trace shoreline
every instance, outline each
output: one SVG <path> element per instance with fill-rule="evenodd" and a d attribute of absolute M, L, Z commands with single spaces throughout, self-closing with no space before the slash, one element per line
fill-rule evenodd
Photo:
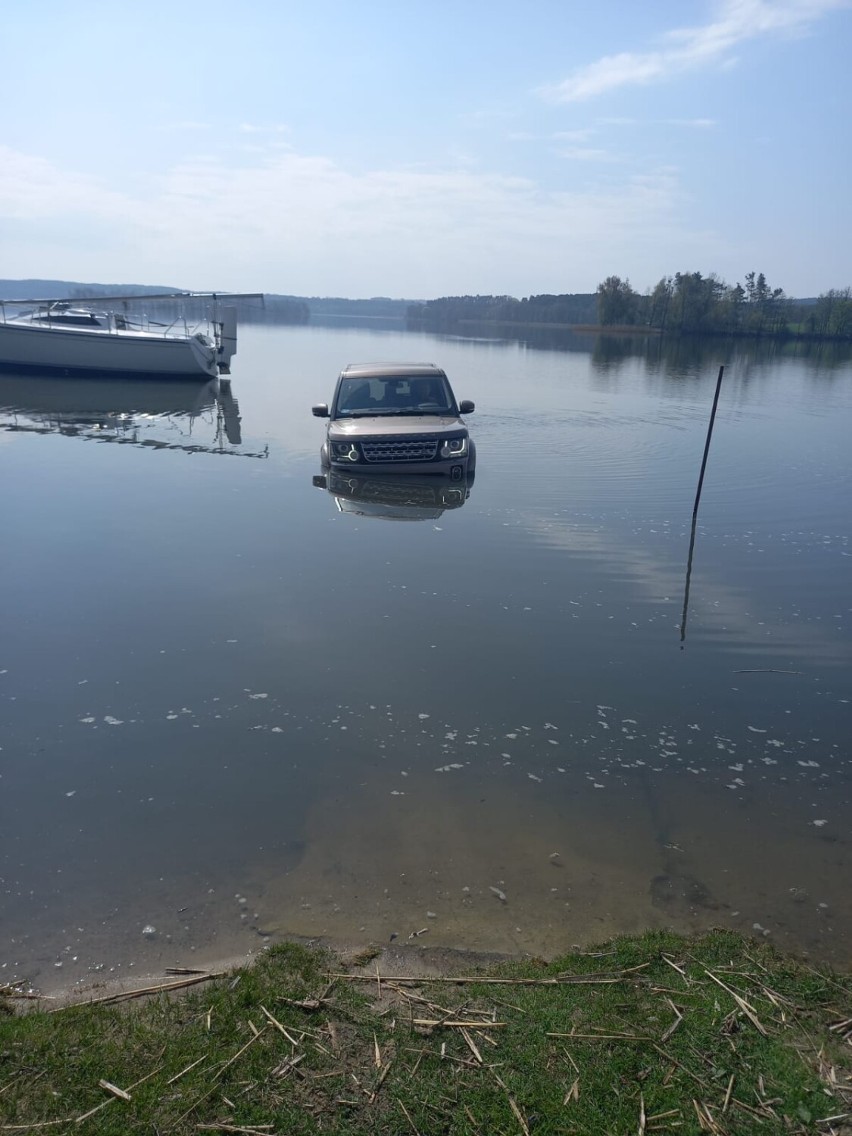
<path fill-rule="evenodd" d="M 4 1081 L 0 1102 L 0 1128 L 74 1130 L 86 1120 L 105 1136 L 153 1130 L 191 1136 L 200 1130 L 308 1136 L 318 1133 L 438 1136 L 480 1136 L 485 1132 L 687 1132 L 852 1136 L 851 975 L 838 975 L 787 959 L 769 944 L 718 929 L 692 938 L 663 931 L 620 937 L 545 963 L 396 943 L 346 959 L 323 945 L 281 944 L 235 974 L 186 976 L 187 989 L 160 988 L 96 1002 L 43 1008 L 27 1002 L 17 1015 L 2 998 Z"/>
<path fill-rule="evenodd" d="M 290 935 L 245 953 L 211 957 L 204 962 L 197 959 L 188 960 L 186 965 L 141 968 L 132 974 L 107 977 L 91 975 L 74 983 L 43 986 L 25 980 L 0 982 L 0 996 L 48 1010 L 93 1004 L 110 999 L 132 998 L 151 988 L 174 983 L 176 992 L 181 978 L 222 977 L 235 971 L 255 967 L 272 949 L 294 945 L 312 952 L 329 952 L 337 956 L 343 964 L 357 968 L 367 964 L 380 967 L 382 979 L 398 977 L 404 973 L 420 977 L 438 978 L 444 975 L 465 973 L 465 969 L 484 967 L 543 958 L 529 953 L 486 950 L 402 941 L 382 944 L 337 940 L 323 936 L 311 937 Z"/>
<path fill-rule="evenodd" d="M 326 936 L 287 935 L 274 942 L 268 941 L 254 951 L 187 960 L 186 964 L 158 967 L 143 967 L 131 974 L 107 977 L 92 975 L 72 983 L 40 987 L 25 980 L 0 982 L 0 1005 L 4 997 L 20 1003 L 20 1009 L 35 1007 L 48 1011 L 112 1001 L 121 1001 L 172 990 L 178 993 L 199 983 L 255 967 L 272 951 L 294 945 L 315 954 L 329 952 L 338 958 L 341 964 L 354 971 L 377 972 L 382 982 L 406 976 L 434 980 L 473 973 L 482 969 L 509 964 L 550 966 L 560 958 L 600 956 L 599 948 L 613 942 L 638 942 L 648 935 L 670 934 L 694 943 L 712 934 L 730 934 L 757 948 L 769 948 L 777 958 L 795 966 L 814 968 L 840 976 L 852 976 L 852 957 L 844 968 L 824 960 L 812 960 L 807 952 L 788 949 L 761 937 L 718 925 L 691 932 L 649 927 L 641 931 L 618 933 L 600 942 L 591 939 L 586 945 L 571 944 L 563 950 L 545 954 L 525 951 L 500 951 L 421 942 L 414 936 L 381 944 Z"/>

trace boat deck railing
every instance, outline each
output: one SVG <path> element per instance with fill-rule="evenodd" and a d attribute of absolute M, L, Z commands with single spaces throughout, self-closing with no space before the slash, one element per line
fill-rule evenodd
<path fill-rule="evenodd" d="M 98 325 L 92 324 L 92 329 L 115 334 L 126 331 L 136 331 L 168 338 L 172 337 L 187 338 L 200 332 L 216 340 L 218 329 L 215 321 L 207 316 L 191 320 L 182 314 L 167 322 L 155 319 L 146 313 L 123 314 L 112 311 L 97 311 L 92 308 L 82 306 L 87 301 L 80 301 L 80 308 L 74 309 L 101 317 Z M 75 323 L 67 318 L 67 304 L 52 317 L 51 312 L 52 304 L 39 306 L 28 303 L 0 299 L 0 324 L 6 324 L 28 315 L 35 317 L 32 322 L 48 327 L 85 328 L 85 323 Z"/>

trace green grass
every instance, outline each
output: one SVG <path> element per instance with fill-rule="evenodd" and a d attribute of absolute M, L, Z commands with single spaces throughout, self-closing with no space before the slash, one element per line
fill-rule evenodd
<path fill-rule="evenodd" d="M 726 1133 L 852 1133 L 852 980 L 776 955 L 767 944 L 752 944 L 728 932 L 715 932 L 693 941 L 662 932 L 617 939 L 592 952 L 565 956 L 552 962 L 513 962 L 472 975 L 470 982 L 378 979 L 356 969 L 345 978 L 331 977 L 345 969 L 335 956 L 290 944 L 274 948 L 252 967 L 177 994 L 160 994 L 118 1004 L 11 1013 L 11 998 L 0 1016 L 0 1132 L 149 1134 L 247 1131 L 265 1135 L 312 1133 L 529 1134 Z M 131 1100 L 117 1099 L 101 1080 L 128 1092 Z"/>

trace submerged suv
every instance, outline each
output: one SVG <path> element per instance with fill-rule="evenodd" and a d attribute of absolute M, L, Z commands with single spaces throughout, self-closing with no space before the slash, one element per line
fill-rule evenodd
<path fill-rule="evenodd" d="M 466 400 L 457 403 L 444 370 L 430 363 L 349 364 L 340 374 L 330 409 L 325 403 L 312 407 L 313 416 L 328 418 L 327 437 L 320 454 L 324 468 L 365 473 L 395 473 L 440 474 L 459 480 L 474 474 L 476 458 L 475 447 L 460 416 L 474 411 L 474 402 Z"/>

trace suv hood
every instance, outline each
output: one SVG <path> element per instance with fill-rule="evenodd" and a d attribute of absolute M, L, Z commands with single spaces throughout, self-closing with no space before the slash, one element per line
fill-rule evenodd
<path fill-rule="evenodd" d="M 454 416 L 422 415 L 377 415 L 333 420 L 328 427 L 336 438 L 354 439 L 378 436 L 384 437 L 391 436 L 417 435 L 427 433 L 439 436 L 443 434 L 457 433 L 459 429 L 467 429 L 460 418 Z"/>

